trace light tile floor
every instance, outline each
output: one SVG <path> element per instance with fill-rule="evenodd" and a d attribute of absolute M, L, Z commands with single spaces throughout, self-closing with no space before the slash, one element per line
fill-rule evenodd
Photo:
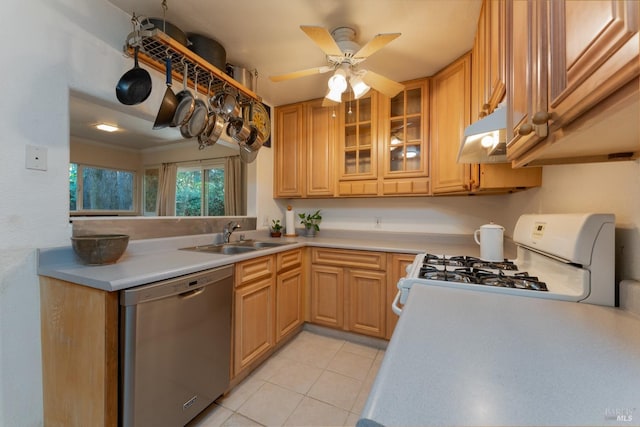
<path fill-rule="evenodd" d="M 384 350 L 321 335 L 304 330 L 263 364 L 225 397 L 219 399 L 191 422 L 188 427 L 273 426 L 355 426 L 366 400 L 384 354 Z"/>

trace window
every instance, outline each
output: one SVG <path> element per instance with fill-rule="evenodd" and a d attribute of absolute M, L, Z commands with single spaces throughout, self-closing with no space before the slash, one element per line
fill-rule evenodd
<path fill-rule="evenodd" d="M 212 164 L 194 166 L 190 167 L 178 167 L 176 182 L 176 216 L 218 216 L 225 215 L 224 199 L 225 193 L 224 162 L 220 161 Z"/>
<path fill-rule="evenodd" d="M 129 171 L 103 168 L 71 163 L 69 167 L 70 199 L 70 210 L 72 214 L 104 213 L 118 213 L 135 214 L 135 172 Z"/>

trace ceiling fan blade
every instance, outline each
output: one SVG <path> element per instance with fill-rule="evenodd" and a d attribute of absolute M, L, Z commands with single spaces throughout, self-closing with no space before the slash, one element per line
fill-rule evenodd
<path fill-rule="evenodd" d="M 301 70 L 281 75 L 271 76 L 268 78 L 273 82 L 278 82 L 307 76 L 317 74 L 325 73 L 332 70 L 334 68 L 327 66 L 323 66 L 321 67 L 317 67 L 309 69 Z"/>
<path fill-rule="evenodd" d="M 354 58 L 365 58 L 371 55 L 401 35 L 401 33 L 388 33 L 384 34 L 378 34 L 358 51 L 358 52 L 353 55 Z"/>
<path fill-rule="evenodd" d="M 392 97 L 396 96 L 400 92 L 405 89 L 403 85 L 371 71 L 367 71 L 363 74 L 362 79 L 365 83 L 379 92 L 387 96 Z"/>
<path fill-rule="evenodd" d="M 309 37 L 313 40 L 316 45 L 327 55 L 332 56 L 342 56 L 343 53 L 329 32 L 325 28 L 316 26 L 300 26 L 301 30 Z"/>

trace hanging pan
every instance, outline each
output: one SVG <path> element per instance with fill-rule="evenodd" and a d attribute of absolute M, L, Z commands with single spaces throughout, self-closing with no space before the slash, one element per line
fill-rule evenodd
<path fill-rule="evenodd" d="M 134 67 L 128 71 L 121 77 L 116 86 L 116 95 L 118 100 L 125 105 L 136 105 L 146 100 L 150 95 L 152 88 L 152 82 L 150 74 L 144 69 L 139 66 L 138 59 L 140 40 L 136 40 L 134 51 Z M 131 20 L 132 22 L 134 33 L 138 39 L 140 28 L 138 20 L 134 13 Z"/>
<path fill-rule="evenodd" d="M 166 83 L 167 87 L 158 112 L 152 129 L 161 129 L 172 125 L 173 118 L 178 104 L 178 100 L 175 94 L 171 88 L 172 84 L 171 63 L 171 57 L 167 53 L 166 62 Z"/>
<path fill-rule="evenodd" d="M 199 136 L 204 130 L 207 124 L 208 116 L 208 108 L 206 103 L 202 99 L 198 98 L 198 72 L 196 67 L 195 76 L 195 83 L 194 81 L 195 95 L 194 106 L 190 117 L 180 128 L 181 135 L 185 138 L 191 138 Z"/>
<path fill-rule="evenodd" d="M 183 61 L 183 90 L 177 94 L 178 103 L 173 120 L 173 126 L 181 126 L 187 123 L 193 112 L 195 105 L 195 100 L 187 85 L 188 73 L 188 64 Z"/>

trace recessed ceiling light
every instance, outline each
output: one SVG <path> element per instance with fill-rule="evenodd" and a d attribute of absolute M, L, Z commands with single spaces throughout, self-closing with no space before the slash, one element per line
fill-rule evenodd
<path fill-rule="evenodd" d="M 119 130 L 120 129 L 116 126 L 103 123 L 98 123 L 100 124 L 95 125 L 96 128 L 103 131 L 110 132 L 114 132 Z"/>

